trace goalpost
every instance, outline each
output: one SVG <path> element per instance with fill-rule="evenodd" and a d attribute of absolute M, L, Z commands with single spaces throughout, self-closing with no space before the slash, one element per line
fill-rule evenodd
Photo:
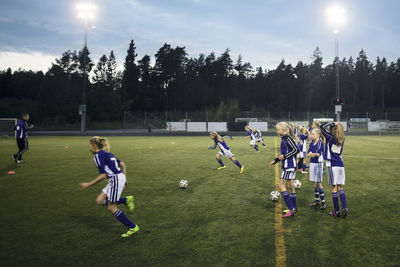
<path fill-rule="evenodd" d="M 0 135 L 3 136 L 15 136 L 14 127 L 17 123 L 18 119 L 16 118 L 0 118 Z"/>

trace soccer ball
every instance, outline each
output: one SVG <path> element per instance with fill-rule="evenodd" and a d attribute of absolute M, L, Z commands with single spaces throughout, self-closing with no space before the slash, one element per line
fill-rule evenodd
<path fill-rule="evenodd" d="M 182 189 L 186 189 L 187 188 L 189 184 L 187 180 L 181 180 L 179 184 L 180 188 Z"/>
<path fill-rule="evenodd" d="M 280 192 L 276 190 L 275 190 L 271 192 L 269 196 L 270 200 L 274 201 L 278 201 L 280 198 Z"/>
<path fill-rule="evenodd" d="M 295 189 L 300 189 L 301 187 L 301 181 L 300 180 L 296 180 L 295 179 L 294 184 Z"/>

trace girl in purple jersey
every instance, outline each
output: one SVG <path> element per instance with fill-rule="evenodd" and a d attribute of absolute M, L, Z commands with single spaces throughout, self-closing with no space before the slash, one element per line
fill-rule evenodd
<path fill-rule="evenodd" d="M 311 137 L 312 141 L 309 146 L 306 156 L 310 158 L 310 176 L 309 174 L 310 181 L 314 183 L 314 195 L 315 199 L 310 205 L 310 207 L 315 207 L 321 204 L 320 209 L 326 209 L 325 199 L 324 194 L 324 190 L 322 185 L 323 171 L 323 148 L 325 141 L 324 137 L 323 137 L 319 128 L 314 128 L 311 132 Z"/>
<path fill-rule="evenodd" d="M 240 168 L 241 175 L 244 171 L 244 165 L 243 165 L 236 159 L 235 158 L 233 153 L 232 153 L 224 140 L 224 137 L 220 135 L 215 131 L 210 132 L 210 137 L 214 142 L 214 146 L 211 146 L 207 148 L 209 149 L 213 149 L 217 148 L 217 145 L 220 149 L 220 150 L 216 155 L 216 159 L 217 161 L 220 165 L 217 170 L 221 170 L 226 168 L 221 158 L 222 156 L 226 156 L 227 157 Z"/>
<path fill-rule="evenodd" d="M 298 141 L 296 136 L 293 132 L 291 128 L 288 123 L 284 122 L 279 122 L 276 126 L 276 131 L 279 136 L 281 136 L 281 147 L 280 145 L 281 154 L 270 163 L 271 167 L 277 163 L 277 162 L 282 161 L 282 175 L 279 184 L 279 189 L 286 204 L 288 208 L 288 210 L 286 214 L 281 217 L 285 217 L 284 218 L 293 216 L 297 212 L 296 197 L 296 193 L 295 188 L 293 183 L 295 176 L 297 166 L 296 157 L 297 153 L 299 153 L 299 149 L 296 143 Z"/>
<path fill-rule="evenodd" d="M 110 146 L 107 139 L 96 136 L 89 140 L 89 151 L 95 155 L 94 160 L 99 171 L 99 175 L 95 179 L 90 182 L 80 183 L 81 190 L 89 187 L 105 179 L 108 179 L 108 183 L 106 186 L 98 196 L 96 200 L 97 204 L 103 206 L 107 206 L 109 212 L 124 225 L 128 227 L 128 231 L 120 236 L 125 237 L 129 237 L 133 234 L 139 231 L 139 227 L 132 222 L 117 206 L 119 204 L 126 204 L 132 213 L 134 208 L 133 200 L 133 196 L 128 196 L 122 199 L 121 195 L 123 190 L 127 185 L 126 178 L 126 165 L 114 156 L 110 151 Z"/>
<path fill-rule="evenodd" d="M 324 154 L 324 160 L 325 158 L 328 173 L 329 183 L 332 189 L 332 198 L 334 206 L 334 210 L 328 213 L 334 217 L 346 217 L 348 211 L 345 193 L 344 192 L 343 186 L 345 183 L 345 171 L 343 161 L 341 155 L 342 155 L 345 138 L 343 125 L 339 122 L 334 123 L 332 122 L 324 125 L 320 127 L 321 131 L 324 136 L 326 140 Z M 339 205 L 339 197 L 342 204 L 342 212 L 340 212 Z"/>

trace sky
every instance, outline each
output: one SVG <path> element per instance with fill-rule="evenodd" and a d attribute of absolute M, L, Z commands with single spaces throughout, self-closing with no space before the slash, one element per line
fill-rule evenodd
<path fill-rule="evenodd" d="M 339 58 L 354 56 L 355 59 L 361 49 L 365 50 L 369 59 L 374 62 L 378 56 L 385 57 L 389 61 L 396 61 L 400 56 L 400 25 L 397 14 L 400 9 L 400 0 L 349 0 L 345 1 L 313 0 L 132 0 L 93 0 L 84 2 L 94 3 L 97 7 L 96 17 L 89 23 L 96 28 L 88 30 L 88 45 L 92 59 L 97 60 L 104 54 L 108 55 L 113 50 L 121 70 L 131 38 L 135 41 L 139 60 L 146 54 L 151 56 L 154 64 L 154 55 L 165 42 L 174 46 L 185 46 L 188 57 L 197 57 L 201 53 L 208 55 L 213 51 L 218 56 L 229 47 L 233 62 L 241 54 L 244 62 L 250 62 L 254 68 L 260 66 L 270 69 L 276 68 L 282 59 L 295 66 L 299 60 L 310 64 L 313 51 L 318 46 L 322 52 L 324 64 L 329 64 L 334 60 L 335 46 L 333 28 L 327 20 L 326 8 L 333 5 L 341 5 L 346 11 L 346 22 L 339 30 Z M 76 4 L 83 1 L 65 0 L 0 0 L 0 71 L 10 67 L 14 70 L 18 68 L 47 71 L 54 60 L 67 50 L 80 50 L 83 46 L 84 23 L 77 17 Z"/>

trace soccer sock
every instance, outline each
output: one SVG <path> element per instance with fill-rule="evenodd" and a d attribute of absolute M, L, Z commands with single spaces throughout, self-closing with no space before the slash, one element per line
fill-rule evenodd
<path fill-rule="evenodd" d="M 319 197 L 320 195 L 319 190 L 316 186 L 314 189 L 315 201 L 318 202 L 319 202 Z"/>
<path fill-rule="evenodd" d="M 224 165 L 222 161 L 222 159 L 217 159 L 217 160 L 221 167 L 224 167 Z"/>
<path fill-rule="evenodd" d="M 322 204 L 325 204 L 324 189 L 323 188 L 319 188 L 319 193 L 321 200 Z"/>
<path fill-rule="evenodd" d="M 343 189 L 338 191 L 342 205 L 342 209 L 347 209 L 347 206 L 345 194 Z"/>
<path fill-rule="evenodd" d="M 289 193 L 288 191 L 285 191 L 281 193 L 284 200 L 289 210 L 292 210 L 294 208 L 293 205 L 293 204 L 290 198 Z"/>
<path fill-rule="evenodd" d="M 234 163 L 240 168 L 242 168 L 242 166 L 237 159 L 236 161 L 235 159 Z"/>
<path fill-rule="evenodd" d="M 255 150 L 259 151 L 258 146 L 259 145 L 254 145 Z"/>
<path fill-rule="evenodd" d="M 262 143 L 263 146 L 266 146 L 265 143 Z"/>
<path fill-rule="evenodd" d="M 128 218 L 121 210 L 117 209 L 117 211 L 113 214 L 115 218 L 116 218 L 124 225 L 130 228 L 134 228 L 136 225 L 131 221 Z"/>
<path fill-rule="evenodd" d="M 125 198 L 120 198 L 117 203 L 118 204 L 125 204 L 127 201 L 127 199 Z"/>
<path fill-rule="evenodd" d="M 337 212 L 339 211 L 339 204 L 337 192 L 332 192 L 332 198 L 334 206 L 334 211 Z"/>
<path fill-rule="evenodd" d="M 302 168 L 303 164 L 303 158 L 300 158 L 298 166 L 300 167 L 298 168 Z"/>
<path fill-rule="evenodd" d="M 305 170 L 306 172 L 306 163 L 303 163 L 302 167 L 304 172 Z"/>
<path fill-rule="evenodd" d="M 294 208 L 297 209 L 296 198 L 296 193 L 290 193 L 290 199 L 293 204 Z"/>
<path fill-rule="evenodd" d="M 103 205 L 106 206 L 108 205 L 108 198 L 107 198 L 103 200 Z"/>

